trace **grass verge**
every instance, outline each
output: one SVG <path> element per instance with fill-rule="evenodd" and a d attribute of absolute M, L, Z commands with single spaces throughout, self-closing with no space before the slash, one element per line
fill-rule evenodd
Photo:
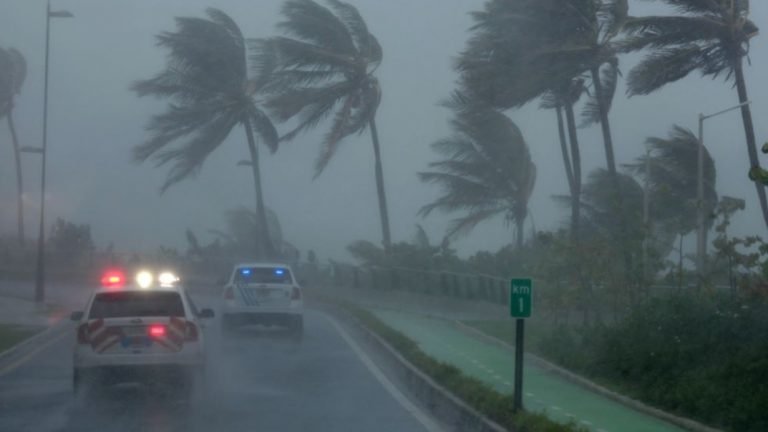
<path fill-rule="evenodd" d="M 332 301 L 336 305 L 342 307 L 369 329 L 381 337 L 417 368 L 476 410 L 507 429 L 522 432 L 582 432 L 588 430 L 573 423 L 566 424 L 558 423 L 541 414 L 526 412 L 512 413 L 513 396 L 501 394 L 479 380 L 466 376 L 457 367 L 439 361 L 424 353 L 413 340 L 379 320 L 374 314 L 351 303 Z"/>
<path fill-rule="evenodd" d="M 3 352 L 8 349 L 28 338 L 39 332 L 39 328 L 9 324 L 0 324 L 0 352 Z"/>

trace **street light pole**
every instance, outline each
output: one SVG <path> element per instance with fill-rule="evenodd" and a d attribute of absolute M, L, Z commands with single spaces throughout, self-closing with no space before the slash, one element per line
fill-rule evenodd
<path fill-rule="evenodd" d="M 44 94 L 43 117 L 43 132 L 41 152 L 41 189 L 39 227 L 37 250 L 37 263 L 35 285 L 35 302 L 40 303 L 44 302 L 45 292 L 45 256 L 44 252 L 45 240 L 45 201 L 46 179 L 47 155 L 47 128 L 49 67 L 50 35 L 50 24 L 51 18 L 58 17 L 62 18 L 73 17 L 71 13 L 67 11 L 51 11 L 50 0 L 48 0 L 46 11 L 46 32 L 45 51 L 44 74 Z"/>
<path fill-rule="evenodd" d="M 697 269 L 700 277 L 703 277 L 706 255 L 706 237 L 704 195 L 704 143 L 703 130 L 704 121 L 710 118 L 715 117 L 740 108 L 751 103 L 751 101 L 748 101 L 715 113 L 707 115 L 700 113 L 698 119 L 698 139 L 699 143 L 697 155 L 697 251 L 696 258 Z"/>

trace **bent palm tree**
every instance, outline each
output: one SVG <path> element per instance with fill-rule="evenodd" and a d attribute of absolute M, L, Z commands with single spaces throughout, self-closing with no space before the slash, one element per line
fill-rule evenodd
<path fill-rule="evenodd" d="M 270 87 L 272 94 L 269 105 L 276 117 L 282 121 L 298 118 L 298 125 L 282 138 L 288 140 L 317 125 L 329 116 L 333 117 L 332 124 L 321 144 L 321 151 L 315 165 L 316 177 L 324 170 L 344 138 L 369 130 L 372 138 L 375 162 L 375 173 L 384 248 L 389 249 L 391 238 L 378 133 L 376 128 L 375 115 L 381 99 L 381 89 L 374 73 L 382 59 L 382 50 L 376 38 L 369 32 L 366 24 L 355 7 L 337 0 L 328 0 L 329 8 L 310 0 L 287 0 L 281 11 L 287 19 L 278 25 L 289 37 L 277 37 L 262 41 L 252 41 L 253 55 L 256 65 L 278 65 Z"/>
<path fill-rule="evenodd" d="M 672 238 L 679 235 L 680 240 L 696 228 L 698 210 L 695 199 L 697 192 L 696 178 L 697 174 L 697 155 L 699 144 L 698 139 L 692 131 L 675 125 L 667 138 L 651 137 L 646 140 L 651 150 L 650 155 L 639 158 L 635 163 L 626 165 L 632 172 L 644 180 L 648 186 L 650 216 L 655 223 L 648 228 L 661 239 Z M 716 166 L 708 151 L 704 147 L 704 212 L 708 215 L 714 214 L 718 201 L 716 186 Z M 714 223 L 714 218 L 707 217 L 705 235 Z M 653 239 L 657 246 L 661 243 L 661 249 L 666 250 L 667 242 Z"/>
<path fill-rule="evenodd" d="M 273 152 L 278 148 L 278 135 L 270 119 L 256 104 L 255 98 L 268 81 L 268 70 L 262 70 L 264 75 L 249 77 L 244 39 L 236 23 L 219 9 L 207 9 L 207 18 L 176 18 L 177 32 L 162 32 L 157 38 L 159 46 L 170 49 L 166 69 L 151 79 L 136 82 L 131 88 L 140 96 L 150 95 L 171 100 L 167 111 L 152 118 L 146 128 L 150 135 L 148 141 L 134 148 L 134 156 L 140 163 L 152 158 L 158 166 L 174 163 L 161 190 L 165 190 L 173 184 L 197 174 L 207 157 L 222 144 L 236 126 L 241 125 L 245 129 L 255 189 L 256 209 L 260 224 L 260 253 L 264 258 L 275 253 L 268 234 L 259 165 L 259 158 L 254 132 L 260 136 L 262 142 Z"/>
<path fill-rule="evenodd" d="M 505 215 L 506 221 L 516 224 L 516 245 L 521 248 L 523 241 L 523 227 L 528 211 L 528 204 L 536 179 L 536 168 L 531 159 L 528 147 L 519 129 L 508 117 L 492 109 L 479 108 L 458 112 L 452 123 L 454 135 L 431 144 L 433 149 L 447 159 L 428 164 L 433 171 L 419 173 L 420 180 L 440 185 L 444 195 L 420 210 L 421 215 L 426 216 L 436 209 L 445 212 L 465 212 L 466 214 L 453 220 L 446 237 L 468 232 L 479 223 L 497 215 Z"/>
<path fill-rule="evenodd" d="M 15 163 L 17 186 L 17 219 L 18 239 L 22 247 L 25 242 L 23 208 L 23 179 L 20 154 L 20 147 L 13 118 L 13 110 L 15 103 L 15 97 L 20 91 L 26 77 L 26 62 L 22 54 L 17 50 L 13 48 L 6 50 L 0 48 L 0 118 L 6 116 L 12 141 Z"/>
<path fill-rule="evenodd" d="M 543 96 L 542 108 L 556 109 L 561 150 L 572 199 L 572 237 L 577 240 L 580 207 L 578 203 L 581 187 L 580 155 L 573 106 L 590 83 L 593 90 L 583 112 L 584 124 L 601 123 L 607 166 L 612 175 L 617 175 L 608 114 L 615 91 L 618 74 L 618 64 L 613 39 L 626 18 L 628 8 L 626 0 L 555 0 L 541 1 L 519 0 L 492 0 L 486 3 L 483 10 L 473 13 L 475 24 L 467 48 L 457 61 L 456 68 L 462 75 L 462 83 L 492 106 L 501 109 L 518 107 Z M 571 151 L 567 147 L 562 115 L 564 109 Z"/>
<path fill-rule="evenodd" d="M 760 167 L 750 106 L 746 104 L 748 97 L 742 62 L 749 52 L 749 42 L 758 32 L 758 27 L 748 18 L 749 0 L 661 0 L 679 11 L 679 16 L 653 16 L 634 18 L 627 21 L 624 27 L 627 37 L 621 44 L 622 50 L 628 52 L 646 49 L 651 50 L 639 64 L 630 71 L 627 81 L 629 95 L 647 95 L 698 70 L 704 75 L 715 78 L 724 74 L 726 81 L 734 80 L 740 102 L 744 104 L 741 108 L 743 126 L 745 131 L 747 151 L 751 170 Z M 766 226 L 768 226 L 768 203 L 764 186 L 756 182 L 755 186 Z"/>

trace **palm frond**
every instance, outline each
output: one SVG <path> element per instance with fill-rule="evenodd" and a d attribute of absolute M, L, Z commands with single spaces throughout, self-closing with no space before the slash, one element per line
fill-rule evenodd
<path fill-rule="evenodd" d="M 662 0 L 682 13 L 696 14 L 719 15 L 728 12 L 719 0 Z"/>
<path fill-rule="evenodd" d="M 678 45 L 685 45 L 695 43 L 709 43 L 728 37 L 729 27 L 723 22 L 708 17 L 692 16 L 649 16 L 645 17 L 635 17 L 628 20 L 624 25 L 623 30 L 628 36 L 623 40 L 617 43 L 617 47 L 624 52 L 630 52 L 648 48 L 660 48 Z"/>
<path fill-rule="evenodd" d="M 461 93 L 455 93 L 453 99 L 445 103 L 456 107 L 456 117 L 450 122 L 455 134 L 432 143 L 433 149 L 447 158 L 429 164 L 430 171 L 419 172 L 420 181 L 438 185 L 442 191 L 440 197 L 420 209 L 419 214 L 424 217 L 436 210 L 447 213 L 462 212 L 467 214 L 454 220 L 448 235 L 467 232 L 483 220 L 500 213 L 506 214 L 507 220 L 524 220 L 527 214 L 527 206 L 536 178 L 536 170 L 531 160 L 528 148 L 519 129 L 508 117 L 490 108 L 467 109 L 469 101 L 462 98 Z"/>
<path fill-rule="evenodd" d="M 172 166 L 166 179 L 161 188 L 163 192 L 174 184 L 196 174 L 212 151 L 219 147 L 234 127 L 240 120 L 237 116 L 224 116 L 217 118 L 202 126 L 196 134 L 190 139 L 176 148 L 155 153 L 154 158 L 158 167 L 173 162 Z"/>
<path fill-rule="evenodd" d="M 288 0 L 283 5 L 281 12 L 287 19 L 278 24 L 278 27 L 286 33 L 298 39 L 309 42 L 330 52 L 335 52 L 352 57 L 356 55 L 357 51 L 351 34 L 344 22 L 329 9 L 312 0 Z"/>
<path fill-rule="evenodd" d="M 696 69 L 702 67 L 706 60 L 700 46 L 693 44 L 679 47 L 660 49 L 655 51 L 647 56 L 629 72 L 627 79 L 627 92 L 630 96 L 635 95 L 646 95 L 655 91 L 667 84 L 683 78 Z"/>
<path fill-rule="evenodd" d="M 480 223 L 505 212 L 505 208 L 496 207 L 496 208 L 474 211 L 463 217 L 457 218 L 451 221 L 447 229 L 446 238 L 454 238 L 458 236 L 465 235 L 473 229 Z"/>
<path fill-rule="evenodd" d="M 347 71 L 356 69 L 358 65 L 355 61 L 355 57 L 350 56 L 319 46 L 303 41 L 280 36 L 269 39 L 274 47 L 279 51 L 281 67 L 282 69 L 299 68 L 304 68 L 316 71 L 326 71 L 333 70 L 339 72 Z"/>
<path fill-rule="evenodd" d="M 341 107 L 336 113 L 334 117 L 333 123 L 331 128 L 324 138 L 321 147 L 320 154 L 315 163 L 315 177 L 319 176 L 335 153 L 341 140 L 345 136 L 353 110 L 354 100 L 351 96 L 347 96 L 341 105 Z"/>
<path fill-rule="evenodd" d="M 279 135 L 274 125 L 267 115 L 261 110 L 252 105 L 250 112 L 250 124 L 256 134 L 260 137 L 262 141 L 269 149 L 273 153 L 277 151 L 279 140 Z"/>
<path fill-rule="evenodd" d="M 337 0 L 328 0 L 328 2 L 341 20 L 351 36 L 357 48 L 357 52 L 367 57 L 371 54 L 371 37 L 367 25 L 357 9 L 353 6 L 347 3 Z"/>

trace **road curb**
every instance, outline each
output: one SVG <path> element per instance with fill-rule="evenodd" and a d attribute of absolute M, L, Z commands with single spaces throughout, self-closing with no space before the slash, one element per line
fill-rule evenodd
<path fill-rule="evenodd" d="M 337 307 L 323 303 L 323 309 L 335 316 L 348 325 L 352 324 L 361 332 L 367 345 L 376 351 L 395 375 L 413 397 L 425 402 L 426 407 L 433 416 L 438 419 L 451 430 L 465 432 L 508 432 L 505 428 L 491 420 L 468 405 L 461 399 L 440 385 L 402 356 L 395 348 L 353 316 Z"/>
<path fill-rule="evenodd" d="M 58 336 L 69 326 L 69 321 L 61 320 L 55 324 L 36 334 L 24 340 L 1 352 L 0 353 L 0 368 L 13 359 L 24 355 L 32 350 L 37 346 L 46 342 Z"/>
<path fill-rule="evenodd" d="M 639 401 L 620 394 L 606 388 L 582 376 L 572 372 L 533 354 L 525 353 L 526 358 L 541 368 L 560 376 L 571 382 L 635 410 L 652 416 L 693 432 L 724 432 L 721 430 L 705 425 L 693 420 L 677 416 L 645 404 Z M 449 320 L 461 332 L 471 337 L 477 338 L 511 352 L 515 350 L 513 345 L 465 324 L 457 320 Z"/>

